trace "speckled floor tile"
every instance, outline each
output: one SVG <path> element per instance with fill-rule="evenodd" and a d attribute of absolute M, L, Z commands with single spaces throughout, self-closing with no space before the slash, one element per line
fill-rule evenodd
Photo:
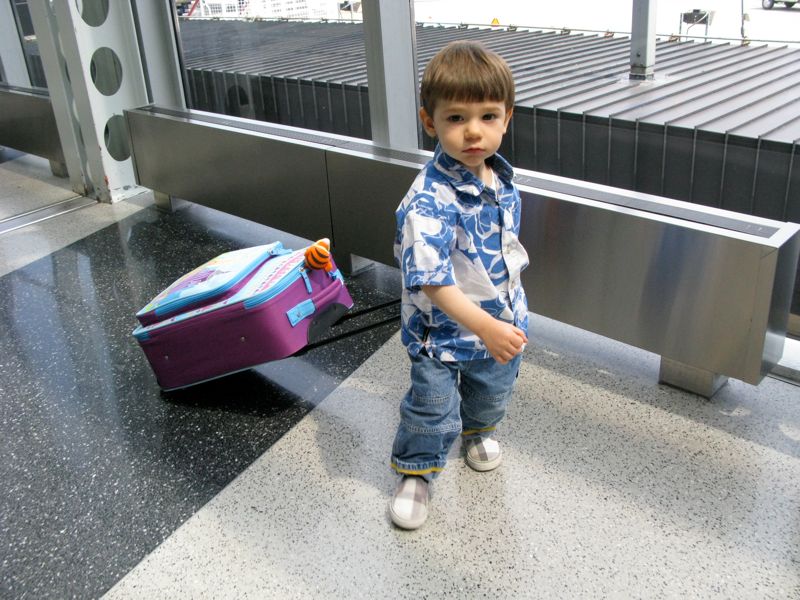
<path fill-rule="evenodd" d="M 118 222 L 152 204 L 152 196 L 146 192 L 139 197 L 113 204 L 97 203 L 66 215 L 62 215 L 15 230 L 0 235 L 0 276 L 4 275 L 47 256 L 106 227 Z"/>
<path fill-rule="evenodd" d="M 397 335 L 297 425 L 109 592 L 106 598 L 476 598 L 791 598 L 800 596 L 800 396 L 796 387 L 768 378 L 757 388 L 733 380 L 711 401 L 657 384 L 658 357 L 539 317 L 533 317 L 531 342 L 521 370 L 518 390 L 499 434 L 506 455 L 499 470 L 479 474 L 464 466 L 455 447 L 448 467 L 434 485 L 430 519 L 421 530 L 407 533 L 391 526 L 385 510 L 395 481 L 387 465 L 401 395 L 406 385 L 406 359 Z"/>
<path fill-rule="evenodd" d="M 0 594 L 2 598 L 89 598 L 101 595 L 301 419 L 398 329 L 397 316 L 369 321 L 352 319 L 341 333 L 376 322 L 384 324 L 291 358 L 163 396 L 144 356 L 131 335 L 135 312 L 177 277 L 221 252 L 275 240 L 279 232 L 184 202 L 173 215 L 140 205 L 111 215 L 117 222 L 93 230 L 53 252 L 50 233 L 27 227 L 0 238 L 0 246 L 14 233 L 29 241 L 39 258 L 26 257 L 16 266 L 13 246 L 10 260 L 0 253 L 0 262 L 7 271 L 0 278 L 0 482 Z M 377 267 L 347 282 L 361 309 L 397 297 L 400 282 L 394 269 Z M 86 217 L 87 209 L 56 219 L 65 230 Z M 281 233 L 281 241 L 290 246 L 298 239 Z M 375 290 L 375 277 L 387 284 Z"/>
<path fill-rule="evenodd" d="M 57 177 L 51 174 L 49 163 L 46 159 L 25 154 L 21 155 L 15 152 L 11 154 L 11 160 L 0 161 L 0 179 L 2 183 L 0 187 L 0 220 L 4 219 L 66 199 L 75 197 L 77 194 L 71 190 L 68 179 Z"/>

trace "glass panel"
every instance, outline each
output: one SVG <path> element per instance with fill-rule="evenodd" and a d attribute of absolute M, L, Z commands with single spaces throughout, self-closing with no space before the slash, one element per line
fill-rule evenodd
<path fill-rule="evenodd" d="M 371 138 L 363 30 L 361 20 L 361 3 L 324 0 L 176 0 L 176 5 L 189 108 L 364 138 Z"/>
<path fill-rule="evenodd" d="M 20 36 L 31 83 L 35 87 L 42 87 L 46 89 L 47 85 L 41 60 L 39 49 L 28 6 L 28 0 L 12 0 L 11 6 L 17 22 L 17 26 Z"/>
<path fill-rule="evenodd" d="M 84 21 L 89 25 L 93 27 L 97 27 L 103 24 L 106 20 L 108 16 L 109 8 L 108 0 L 76 0 L 76 5 Z"/>

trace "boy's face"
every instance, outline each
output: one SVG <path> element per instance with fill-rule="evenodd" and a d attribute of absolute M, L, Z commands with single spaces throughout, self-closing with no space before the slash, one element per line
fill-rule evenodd
<path fill-rule="evenodd" d="M 485 166 L 484 161 L 497 151 L 501 143 L 511 117 L 511 111 L 507 111 L 503 102 L 487 101 L 474 102 L 454 101 L 439 101 L 431 117 L 424 108 L 420 109 L 420 117 L 427 133 L 438 138 L 444 152 L 462 163 L 475 175 L 482 179 Z"/>

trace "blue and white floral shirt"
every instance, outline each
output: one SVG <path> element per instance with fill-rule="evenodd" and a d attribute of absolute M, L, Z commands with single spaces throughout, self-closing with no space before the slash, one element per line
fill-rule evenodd
<path fill-rule="evenodd" d="M 456 285 L 474 302 L 494 317 L 513 324 L 527 333 L 528 315 L 526 296 L 520 282 L 520 273 L 528 264 L 528 256 L 519 239 L 521 204 L 519 193 L 512 181 L 513 171 L 508 162 L 496 153 L 488 162 L 496 175 L 497 191 L 484 184 L 462 164 L 446 154 L 437 146 L 433 159 L 421 170 L 396 212 L 397 225 L 394 254 L 401 269 L 403 281 L 402 304 L 402 340 L 412 357 L 425 348 L 428 354 L 444 361 L 481 360 L 491 356 L 480 338 L 451 319 L 434 305 L 421 289 L 425 285 Z"/>

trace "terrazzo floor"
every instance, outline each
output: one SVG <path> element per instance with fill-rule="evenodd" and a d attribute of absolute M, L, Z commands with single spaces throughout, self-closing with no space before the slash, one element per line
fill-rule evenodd
<path fill-rule="evenodd" d="M 99 204 L 0 236 L 0 473 L 0 598 L 11 598 L 609 598 L 800 598 L 800 387 L 769 377 L 756 387 L 732 380 L 710 401 L 657 383 L 659 357 L 535 315 L 515 397 L 498 434 L 505 452 L 502 467 L 488 474 L 468 470 L 455 446 L 447 469 L 434 485 L 430 520 L 419 532 L 404 532 L 390 525 L 385 508 L 395 480 L 387 465 L 400 397 L 406 386 L 406 362 L 392 306 L 353 320 L 344 328 L 372 327 L 302 354 L 175 394 L 162 395 L 131 333 L 134 312 L 175 277 L 218 253 L 278 238 L 291 248 L 302 240 L 184 202 L 171 214 L 159 212 L 146 195 L 110 207 Z M 397 298 L 397 271 L 377 266 L 347 281 L 360 310 Z"/>
<path fill-rule="evenodd" d="M 112 589 L 106 598 L 478 598 L 800 598 L 800 389 L 770 378 L 756 388 L 733 380 L 710 401 L 656 383 L 657 357 L 536 316 L 513 404 L 498 436 L 504 447 L 504 463 L 496 471 L 478 474 L 465 466 L 456 447 L 446 470 L 435 483 L 429 520 L 418 532 L 398 531 L 388 520 L 385 506 L 396 481 L 387 468 L 400 391 L 405 386 L 404 351 L 396 335 L 300 422 Z"/>
<path fill-rule="evenodd" d="M 163 394 L 133 336 L 135 312 L 177 277 L 224 251 L 280 240 L 287 247 L 302 247 L 307 241 L 185 202 L 172 215 L 157 210 L 145 193 L 131 202 L 92 206 L 0 235 L 0 482 L 0 598 L 93 598 L 101 595 L 301 419 L 398 329 L 399 281 L 396 270 L 378 266 L 346 280 L 357 312 L 388 303 L 386 307 L 360 316 L 332 329 L 327 339 L 305 353 L 187 389 Z M 44 178 L 35 180 L 35 186 L 52 185 Z M 9 181 L 0 176 L 0 189 Z"/>

